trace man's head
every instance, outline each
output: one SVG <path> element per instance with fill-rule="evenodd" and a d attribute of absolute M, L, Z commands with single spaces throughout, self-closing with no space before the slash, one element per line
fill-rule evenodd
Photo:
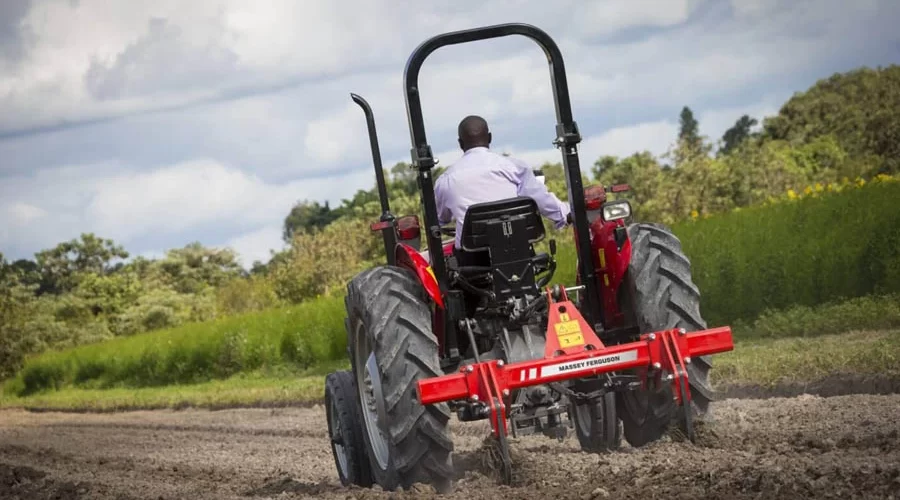
<path fill-rule="evenodd" d="M 480 116 L 471 115 L 464 118 L 460 123 L 458 129 L 458 139 L 459 145 L 464 152 L 475 147 L 489 147 L 492 138 L 486 121 Z"/>

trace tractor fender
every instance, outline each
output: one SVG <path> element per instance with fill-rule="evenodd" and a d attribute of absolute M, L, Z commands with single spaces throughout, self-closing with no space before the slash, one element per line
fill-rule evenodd
<path fill-rule="evenodd" d="M 403 267 L 409 269 L 415 273 L 428 295 L 439 308 L 443 309 L 444 305 L 441 291 L 431 267 L 426 259 L 417 251 L 407 244 L 399 243 L 395 249 L 396 266 Z"/>

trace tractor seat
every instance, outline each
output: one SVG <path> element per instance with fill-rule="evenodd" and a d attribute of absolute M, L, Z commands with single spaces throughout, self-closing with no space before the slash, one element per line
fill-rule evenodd
<path fill-rule="evenodd" d="M 491 287 L 498 300 L 536 290 L 535 274 L 546 268 L 542 265 L 550 260 L 547 254 L 535 255 L 534 245 L 544 239 L 546 235 L 542 217 L 536 202 L 530 197 L 517 197 L 471 205 L 466 212 L 460 242 L 462 247 L 458 253 L 457 272 L 470 283 L 479 287 Z"/>

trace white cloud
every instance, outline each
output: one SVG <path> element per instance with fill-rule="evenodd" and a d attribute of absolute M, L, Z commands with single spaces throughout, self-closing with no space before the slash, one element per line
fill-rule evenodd
<path fill-rule="evenodd" d="M 240 250 L 255 258 L 260 255 L 260 247 L 251 245 L 253 238 L 260 238 L 257 244 L 273 242 L 272 234 L 279 234 L 283 220 L 295 202 L 304 199 L 327 200 L 335 206 L 346 191 L 370 187 L 373 175 L 370 170 L 314 179 L 298 179 L 283 183 L 269 183 L 233 167 L 209 160 L 195 160 L 144 171 L 106 165 L 59 168 L 28 177 L 12 178 L 0 188 L 0 198 L 11 200 L 8 212 L 18 216 L 0 219 L 0 248 L 13 248 L 20 254 L 27 248 L 29 253 L 78 236 L 82 232 L 93 232 L 121 243 L 130 249 L 129 243 L 147 240 L 165 242 L 166 248 L 176 247 L 198 238 L 190 236 L 205 232 L 232 234 L 249 234 L 253 236 L 205 239 L 202 243 L 214 246 L 233 240 Z M 42 217 L 40 224 L 23 225 L 23 217 Z M 34 206 L 39 200 L 45 204 L 39 209 Z M 139 254 L 146 249 L 133 249 Z"/>
<path fill-rule="evenodd" d="M 671 26 L 686 21 L 692 9 L 689 0 L 634 0 L 627 2 L 613 1 L 595 1 L 590 3 L 577 5 L 578 14 L 575 18 L 575 24 L 580 34 L 587 36 L 596 35 L 607 35 L 617 32 L 625 27 L 642 26 Z"/>
<path fill-rule="evenodd" d="M 46 211 L 36 206 L 27 203 L 15 202 L 7 206 L 7 212 L 11 219 L 12 224 L 17 225 L 27 225 L 46 215 Z"/>
<path fill-rule="evenodd" d="M 271 256 L 271 250 L 279 251 L 285 247 L 282 237 L 281 227 L 277 225 L 269 225 L 240 235 L 227 241 L 224 245 L 231 248 L 237 253 L 242 266 L 246 269 L 250 269 L 254 261 L 267 262 Z"/>

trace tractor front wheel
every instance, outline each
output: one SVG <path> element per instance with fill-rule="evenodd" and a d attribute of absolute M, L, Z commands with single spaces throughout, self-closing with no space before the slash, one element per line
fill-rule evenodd
<path fill-rule="evenodd" d="M 337 371 L 326 376 L 325 395 L 325 402 L 331 446 L 340 481 L 345 486 L 356 485 L 364 487 L 372 487 L 372 482 L 368 456 L 365 450 L 361 430 L 359 424 L 360 412 L 356 387 L 353 375 L 350 371 Z"/>
<path fill-rule="evenodd" d="M 600 396 L 595 396 L 582 402 L 569 398 L 569 412 L 581 449 L 586 452 L 593 453 L 603 453 L 617 450 L 620 446 L 622 434 L 620 425 L 616 410 L 616 398 L 614 392 L 608 392 Z M 573 386 L 574 391 L 586 393 L 592 389 L 591 384 L 578 383 Z"/>
<path fill-rule="evenodd" d="M 350 282 L 346 299 L 348 342 L 361 405 L 361 427 L 375 482 L 387 491 L 408 487 L 417 482 L 430 484 L 439 492 L 448 492 L 452 483 L 453 470 L 451 454 L 453 447 L 449 429 L 450 412 L 447 404 L 421 405 L 417 398 L 417 380 L 443 375 L 439 365 L 437 341 L 431 330 L 431 311 L 421 285 L 408 270 L 392 266 L 381 266 L 363 272 Z"/>
<path fill-rule="evenodd" d="M 679 239 L 667 228 L 659 224 L 641 224 L 630 225 L 627 230 L 632 246 L 632 256 L 623 284 L 623 307 L 633 318 L 642 333 L 681 328 L 691 331 L 706 329 L 706 324 L 700 313 L 700 291 L 692 280 L 690 260 L 683 253 Z M 665 434 L 674 418 L 683 425 L 684 419 L 674 401 L 674 394 L 669 385 L 653 390 L 627 391 L 619 393 L 619 416 L 622 420 L 625 439 L 633 446 L 637 447 L 659 439 Z M 708 411 L 713 392 L 709 383 L 710 356 L 696 357 L 688 367 L 691 398 L 690 410 L 695 421 L 700 420 Z"/>

